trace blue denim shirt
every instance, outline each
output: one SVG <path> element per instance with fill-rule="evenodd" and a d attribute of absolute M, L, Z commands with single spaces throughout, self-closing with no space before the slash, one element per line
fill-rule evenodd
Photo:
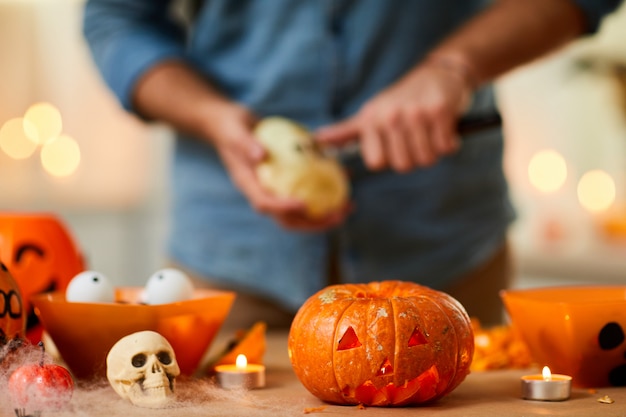
<path fill-rule="evenodd" d="M 176 141 L 172 173 L 173 202 L 168 255 L 187 268 L 236 289 L 260 294 L 296 310 L 307 297 L 327 284 L 327 259 L 330 234 L 337 238 L 344 281 L 359 282 L 387 279 L 411 280 L 439 289 L 486 260 L 504 241 L 508 226 L 514 217 L 502 168 L 503 142 L 499 128 L 466 140 L 459 152 L 428 169 L 420 169 L 407 174 L 368 171 L 358 156 L 343 160 L 351 175 L 352 196 L 356 209 L 342 228 L 328 233 L 302 233 L 286 231 L 252 209 L 242 194 L 234 187 L 212 146 L 182 135 Z M 490 2 L 478 0 L 210 0 L 201 3 L 191 26 L 184 30 L 169 17 L 167 0 L 90 0 L 86 6 L 84 28 L 94 59 L 104 78 L 125 108 L 132 111 L 131 94 L 138 78 L 154 64 L 169 58 L 187 60 L 231 97 L 261 115 L 283 115 L 313 128 L 339 120 L 356 112 L 363 103 L 415 65 L 440 40 Z M 604 13 L 617 5 L 617 1 L 577 0 L 588 15 L 590 32 L 596 29 Z M 470 114 L 491 112 L 496 107 L 490 86 L 476 92 Z"/>

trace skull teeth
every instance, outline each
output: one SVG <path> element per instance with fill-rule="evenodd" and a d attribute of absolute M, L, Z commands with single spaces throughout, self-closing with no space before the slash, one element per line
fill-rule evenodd
<path fill-rule="evenodd" d="M 168 386 L 152 386 L 154 387 L 147 386 L 143 386 L 142 389 L 143 392 L 152 395 L 156 393 L 162 392 L 166 394 L 170 394 L 170 390 Z"/>

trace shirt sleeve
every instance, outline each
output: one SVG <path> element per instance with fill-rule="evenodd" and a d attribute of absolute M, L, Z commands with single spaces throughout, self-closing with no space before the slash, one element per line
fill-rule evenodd
<path fill-rule="evenodd" d="M 571 0 L 582 9 L 587 19 L 587 34 L 595 33 L 599 28 L 604 17 L 618 8 L 622 2 L 622 0 Z"/>
<path fill-rule="evenodd" d="M 174 59 L 185 59 L 185 34 L 183 28 L 176 24 L 169 13 L 169 0 L 89 0 L 85 6 L 83 21 L 83 32 L 95 63 L 107 84 L 125 109 L 132 111 L 132 95 L 135 85 L 142 74 L 160 61 Z"/>

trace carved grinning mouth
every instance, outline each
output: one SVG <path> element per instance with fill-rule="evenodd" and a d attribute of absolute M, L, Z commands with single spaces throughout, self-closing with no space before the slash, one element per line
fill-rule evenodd
<path fill-rule="evenodd" d="M 438 369 L 434 365 L 413 379 L 405 381 L 402 385 L 395 386 L 394 383 L 390 383 L 378 389 L 371 380 L 366 381 L 357 387 L 352 387 L 346 386 L 342 391 L 343 397 L 348 401 L 355 404 L 361 404 L 373 406 L 385 406 L 389 405 L 400 406 L 414 402 L 418 402 L 422 403 L 436 399 L 441 392 L 436 392 L 440 381 Z"/>

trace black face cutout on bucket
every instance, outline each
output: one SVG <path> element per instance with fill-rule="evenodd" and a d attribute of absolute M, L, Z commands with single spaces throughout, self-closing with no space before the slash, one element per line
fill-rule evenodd
<path fill-rule="evenodd" d="M 603 350 L 612 350 L 618 348 L 626 339 L 623 328 L 617 322 L 609 322 L 601 329 L 598 335 L 598 339 L 599 347 Z M 614 386 L 626 386 L 626 364 L 622 364 L 612 369 L 609 373 L 609 383 Z"/>

